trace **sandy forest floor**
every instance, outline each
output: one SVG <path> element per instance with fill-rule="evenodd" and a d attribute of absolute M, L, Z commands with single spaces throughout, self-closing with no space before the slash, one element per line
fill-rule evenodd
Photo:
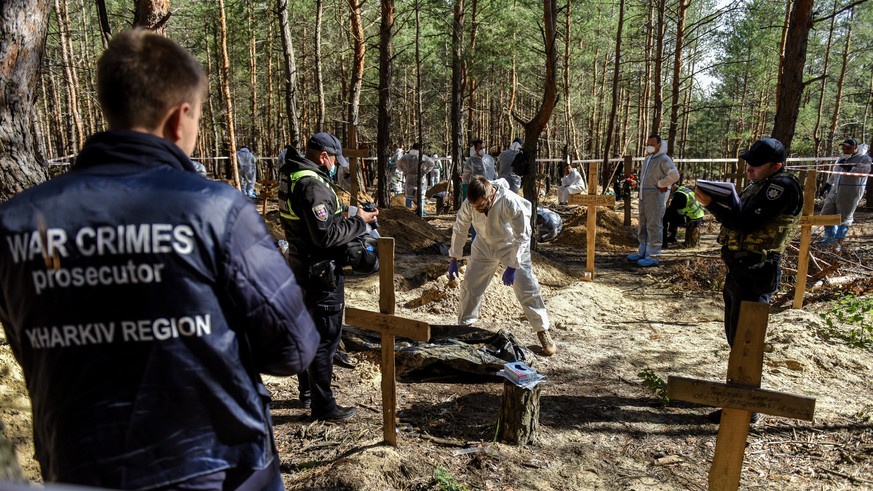
<path fill-rule="evenodd" d="M 716 224 L 706 223 L 700 248 L 668 250 L 658 268 L 641 269 L 623 259 L 637 244 L 620 211 L 599 212 L 595 282 L 578 281 L 584 269 L 585 209 L 562 207 L 566 231 L 554 242 L 541 245 L 533 261 L 552 322 L 559 353 L 552 358 L 537 357 L 531 365 L 549 378 L 542 387 L 539 441 L 521 448 L 493 441 L 503 384 L 501 378 L 427 373 L 398 380 L 398 447 L 383 446 L 378 352 L 351 352 L 356 369 L 335 368 L 335 390 L 340 404 L 358 406 L 359 414 L 349 422 L 338 424 L 311 423 L 297 403 L 296 380 L 265 377 L 274 398 L 273 418 L 286 486 L 290 489 L 413 490 L 481 489 L 486 490 L 705 489 L 718 427 L 705 418 L 711 408 L 675 402 L 664 408 L 638 374 L 646 368 L 664 380 L 672 374 L 723 382 L 729 353 L 723 334 L 721 289 L 723 270 L 715 242 Z M 856 274 L 865 278 L 839 287 L 826 285 L 809 293 L 805 310 L 788 310 L 793 289 L 792 258 L 788 258 L 783 290 L 774 301 L 767 332 L 763 388 L 817 397 L 814 423 L 766 416 L 749 431 L 741 487 L 745 489 L 873 489 L 873 352 L 846 346 L 820 317 L 840 290 L 868 295 L 871 285 L 869 270 L 848 265 L 873 256 L 869 249 L 872 227 L 853 227 L 843 255 L 848 264 L 827 274 L 832 277 Z M 455 324 L 459 290 L 446 282 L 446 255 L 439 255 L 439 242 L 448 243 L 452 215 L 419 217 L 396 207 L 380 215 L 383 235 L 396 237 L 397 314 L 439 325 Z M 20 371 L 4 340 L 0 339 L 0 416 L 27 478 L 38 482 L 38 468 L 32 458 L 29 405 Z M 485 297 L 479 327 L 492 331 L 506 328 L 536 353 L 538 345 L 510 288 L 502 286 L 498 272 Z M 347 306 L 378 311 L 378 280 L 374 277 L 351 277 L 347 282 Z M 836 265 L 836 259 L 822 250 L 815 254 Z M 863 212 L 855 220 L 869 224 L 872 215 Z M 275 212 L 267 218 L 277 232 Z M 554 194 L 543 204 L 554 206 Z"/>

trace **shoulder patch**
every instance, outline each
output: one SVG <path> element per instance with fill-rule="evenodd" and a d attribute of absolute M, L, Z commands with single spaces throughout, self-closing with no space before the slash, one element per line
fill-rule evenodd
<path fill-rule="evenodd" d="M 782 195 L 784 191 L 784 187 L 776 184 L 771 183 L 767 189 L 766 194 L 768 200 L 776 200 Z"/>
<path fill-rule="evenodd" d="M 328 216 L 328 212 L 326 204 L 320 204 L 312 208 L 313 213 L 318 220 L 323 222 L 327 220 Z"/>

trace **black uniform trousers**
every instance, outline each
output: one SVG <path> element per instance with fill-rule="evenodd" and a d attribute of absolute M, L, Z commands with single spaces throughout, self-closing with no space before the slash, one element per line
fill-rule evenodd
<path fill-rule="evenodd" d="M 678 230 L 678 227 L 686 225 L 692 220 L 687 216 L 680 214 L 677 210 L 666 208 L 663 220 L 663 244 L 666 244 L 670 242 L 676 242 Z"/>
<path fill-rule="evenodd" d="M 344 276 L 339 272 L 336 277 L 336 287 L 331 289 L 320 286 L 307 284 L 305 288 L 305 302 L 321 339 L 317 348 L 314 360 L 307 370 L 298 374 L 299 391 L 301 400 L 311 399 L 311 408 L 313 417 L 334 411 L 337 406 L 331 387 L 333 368 L 333 358 L 342 335 L 342 319 L 344 307 Z"/>
<path fill-rule="evenodd" d="M 772 296 L 777 290 L 782 277 L 781 266 L 781 254 L 771 253 L 766 256 L 745 251 L 732 252 L 723 250 L 722 256 L 727 268 L 723 294 L 725 305 L 724 319 L 725 331 L 728 343 L 732 346 L 738 327 L 741 303 L 747 301 L 769 304 Z"/>

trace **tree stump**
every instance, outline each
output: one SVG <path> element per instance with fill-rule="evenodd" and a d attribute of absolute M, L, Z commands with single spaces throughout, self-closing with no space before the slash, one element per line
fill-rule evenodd
<path fill-rule="evenodd" d="M 688 247 L 697 247 L 700 242 L 700 227 L 702 223 L 702 220 L 693 220 L 686 225 L 685 239 L 685 245 Z"/>
<path fill-rule="evenodd" d="M 539 385 L 530 390 L 518 386 L 507 380 L 504 384 L 504 390 L 498 423 L 498 439 L 509 444 L 522 445 L 532 443 L 536 440 L 539 426 L 540 390 Z"/>

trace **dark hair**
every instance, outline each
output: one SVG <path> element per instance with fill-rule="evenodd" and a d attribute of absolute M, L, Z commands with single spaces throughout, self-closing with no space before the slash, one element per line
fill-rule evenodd
<path fill-rule="evenodd" d="M 203 94 L 207 86 L 205 74 L 199 62 L 186 50 L 170 39 L 143 29 L 136 29 L 114 35 L 97 64 L 97 93 L 102 110 L 111 128 L 128 129 L 139 126 L 150 129 L 156 128 L 169 109 L 184 102 L 194 103 L 197 96 Z"/>
<path fill-rule="evenodd" d="M 475 176 L 469 184 L 467 192 L 467 198 L 470 203 L 474 202 L 484 198 L 488 195 L 493 186 L 487 178 L 483 176 Z"/>
<path fill-rule="evenodd" d="M 650 134 L 648 138 L 651 139 L 655 139 L 659 145 L 662 141 L 661 137 L 657 134 Z"/>
<path fill-rule="evenodd" d="M 412 147 L 413 150 L 420 150 L 421 148 L 421 143 L 419 142 L 417 142 L 413 144 Z"/>
<path fill-rule="evenodd" d="M 484 143 L 484 141 L 480 139 L 476 139 L 471 142 L 470 146 L 472 146 L 474 147 Z"/>

